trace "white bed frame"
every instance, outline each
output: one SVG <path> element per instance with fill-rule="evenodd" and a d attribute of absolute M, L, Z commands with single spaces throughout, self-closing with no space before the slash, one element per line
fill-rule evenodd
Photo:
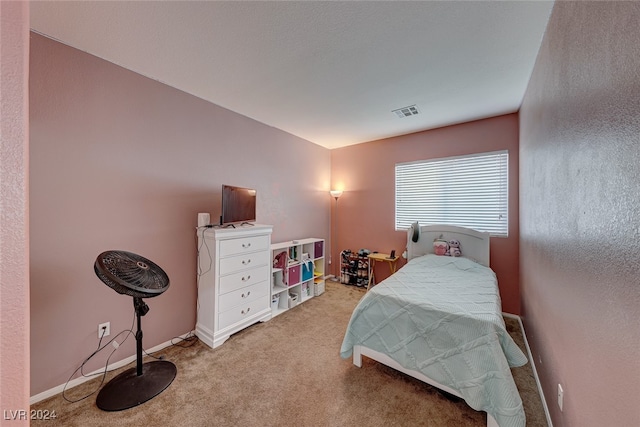
<path fill-rule="evenodd" d="M 434 253 L 433 245 L 433 241 L 440 238 L 448 241 L 456 239 L 460 242 L 462 256 L 469 258 L 485 266 L 489 267 L 490 263 L 490 237 L 488 233 L 481 232 L 468 228 L 446 225 L 424 225 L 419 227 L 420 232 L 418 242 L 412 242 L 412 229 L 409 229 L 407 235 L 407 259 L 409 260 L 422 255 Z"/>
<path fill-rule="evenodd" d="M 488 268 L 490 259 L 489 246 L 490 241 L 489 234 L 466 228 L 446 225 L 424 225 L 419 228 L 420 232 L 418 242 L 412 242 L 413 230 L 409 229 L 407 233 L 407 259 L 410 260 L 416 257 L 434 253 L 433 246 L 434 239 L 442 238 L 448 241 L 455 239 L 459 241 L 463 256 L 472 259 Z M 367 357 L 444 391 L 460 398 L 463 398 L 458 392 L 432 379 L 417 371 L 405 368 L 385 354 L 357 344 L 353 349 L 353 364 L 358 367 L 362 367 L 362 355 Z M 487 427 L 499 427 L 493 416 L 487 413 Z"/>

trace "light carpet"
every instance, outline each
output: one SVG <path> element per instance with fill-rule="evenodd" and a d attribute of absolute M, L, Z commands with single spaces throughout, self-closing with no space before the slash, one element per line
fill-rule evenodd
<path fill-rule="evenodd" d="M 164 392 L 142 405 L 121 412 L 104 412 L 97 408 L 94 395 L 77 403 L 68 403 L 60 394 L 31 406 L 33 410 L 44 409 L 56 412 L 56 420 L 30 422 L 32 426 L 64 427 L 119 426 L 366 426 L 430 426 L 437 427 L 486 426 L 486 414 L 472 409 L 462 401 L 452 402 L 432 387 L 364 357 L 362 369 L 355 367 L 350 360 L 339 358 L 339 350 L 352 310 L 364 293 L 363 289 L 327 281 L 326 292 L 266 322 L 254 325 L 234 335 L 220 347 L 212 349 L 199 341 L 187 348 L 172 346 L 158 353 L 177 365 L 178 372 L 174 381 Z M 528 426 L 547 426 L 546 419 L 530 364 L 511 370 L 524 404 Z M 508 331 L 526 354 L 518 320 L 506 318 Z M 67 391 L 67 397 L 83 396 L 97 387 L 97 378 Z M 106 381 L 132 365 L 107 375 Z"/>

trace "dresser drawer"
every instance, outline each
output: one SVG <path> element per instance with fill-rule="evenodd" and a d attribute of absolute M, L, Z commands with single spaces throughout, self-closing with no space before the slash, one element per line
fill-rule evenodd
<path fill-rule="evenodd" d="M 262 251 L 260 252 L 248 253 L 226 258 L 220 259 L 220 264 L 219 273 L 221 276 L 257 267 L 268 265 L 269 259 L 269 251 Z"/>
<path fill-rule="evenodd" d="M 269 276 L 269 267 L 265 264 L 264 266 L 250 269 L 220 277 L 220 281 L 219 294 L 225 294 L 257 283 L 263 281 L 268 280 Z"/>
<path fill-rule="evenodd" d="M 270 239 L 268 235 L 263 235 L 261 236 L 256 236 L 224 240 L 220 241 L 220 257 L 223 257 L 251 252 L 267 250 L 269 247 Z"/>
<path fill-rule="evenodd" d="M 219 301 L 219 310 L 224 311 L 229 308 L 244 304 L 263 297 L 269 293 L 269 283 L 264 279 L 262 282 L 226 293 L 220 296 Z"/>
<path fill-rule="evenodd" d="M 243 303 L 228 310 L 219 312 L 219 329 L 223 329 L 250 317 L 255 314 L 259 313 L 260 311 L 270 307 L 269 302 L 269 297 L 266 295 L 254 300 Z"/>

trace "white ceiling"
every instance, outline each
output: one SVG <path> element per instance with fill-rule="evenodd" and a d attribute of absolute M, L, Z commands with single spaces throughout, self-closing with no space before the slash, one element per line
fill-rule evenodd
<path fill-rule="evenodd" d="M 31 1 L 31 26 L 34 31 L 231 110 L 328 148 L 334 148 L 514 112 L 519 109 L 553 5 L 551 1 L 328 1 L 277 1 L 271 2 L 223 1 L 103 2 Z M 400 119 L 391 110 L 416 104 L 421 114 Z"/>

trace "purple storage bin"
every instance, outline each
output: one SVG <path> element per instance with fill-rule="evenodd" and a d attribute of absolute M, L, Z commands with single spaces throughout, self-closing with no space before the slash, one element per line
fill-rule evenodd
<path fill-rule="evenodd" d="M 314 243 L 314 259 L 316 259 L 324 256 L 324 243 L 323 241 L 319 241 Z"/>
<path fill-rule="evenodd" d="M 292 286 L 297 284 L 300 282 L 301 272 L 301 266 L 302 265 L 298 264 L 288 268 L 287 279 L 287 284 L 288 286 Z"/>

